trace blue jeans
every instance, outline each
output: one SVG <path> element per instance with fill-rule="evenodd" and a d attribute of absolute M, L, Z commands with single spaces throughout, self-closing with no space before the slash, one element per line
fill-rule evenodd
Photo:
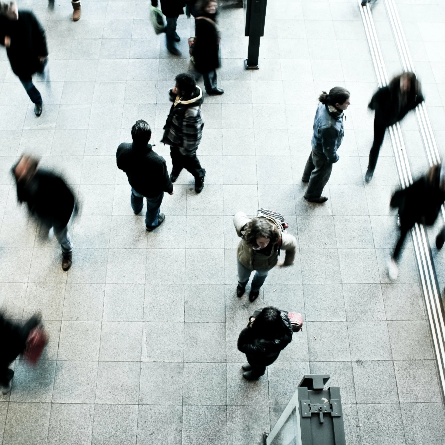
<path fill-rule="evenodd" d="M 160 207 L 164 196 L 164 191 L 158 196 L 152 198 L 146 197 L 147 205 L 147 209 L 145 221 L 146 227 L 156 227 L 158 224 L 158 219 L 160 211 Z M 131 206 L 135 214 L 139 214 L 142 210 L 143 206 L 143 200 L 144 196 L 136 192 L 132 187 L 131 200 Z"/>
<path fill-rule="evenodd" d="M 257 270 L 252 281 L 251 288 L 252 291 L 259 291 L 264 282 L 265 281 L 269 271 L 267 270 L 263 270 L 259 271 Z M 239 284 L 244 287 L 246 286 L 251 275 L 252 271 L 246 267 L 237 259 L 238 266 L 238 270 Z"/>
<path fill-rule="evenodd" d="M 174 17 L 166 17 L 166 26 L 165 30 L 166 34 L 166 42 L 167 48 L 175 47 L 175 37 L 177 24 L 178 16 Z"/>
<path fill-rule="evenodd" d="M 43 101 L 40 93 L 35 86 L 32 81 L 32 77 L 26 78 L 23 77 L 19 78 L 27 93 L 33 103 L 37 104 L 41 104 Z"/>
<path fill-rule="evenodd" d="M 198 81 L 202 75 L 206 92 L 210 92 L 213 90 L 217 89 L 217 75 L 216 70 L 212 70 L 212 71 L 205 73 L 201 73 L 203 74 L 196 72 L 195 75 L 195 80 Z"/>

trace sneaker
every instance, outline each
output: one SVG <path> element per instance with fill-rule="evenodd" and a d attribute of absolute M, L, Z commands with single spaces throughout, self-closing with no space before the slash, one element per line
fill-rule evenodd
<path fill-rule="evenodd" d="M 149 232 L 151 232 L 161 225 L 165 220 L 165 214 L 161 213 L 160 213 L 158 217 L 158 224 L 155 226 L 150 227 L 146 227 L 146 230 Z"/>
<path fill-rule="evenodd" d="M 34 110 L 36 117 L 40 117 L 42 113 L 43 109 L 43 103 L 36 103 L 34 109 Z"/>
<path fill-rule="evenodd" d="M 365 175 L 365 182 L 368 183 L 372 180 L 373 176 L 373 174 L 374 172 L 368 169 Z"/>
<path fill-rule="evenodd" d="M 259 291 L 255 291 L 251 290 L 249 294 L 249 301 L 251 302 L 255 301 L 258 297 L 259 295 Z"/>
<path fill-rule="evenodd" d="M 325 202 L 329 199 L 326 197 L 322 196 L 318 198 L 315 198 L 311 199 L 304 196 L 304 199 L 309 202 L 313 203 L 317 203 L 320 204 Z"/>
<path fill-rule="evenodd" d="M 62 253 L 62 267 L 63 271 L 67 271 L 71 268 L 72 264 L 72 252 L 67 252 L 69 253 Z"/>
<path fill-rule="evenodd" d="M 239 283 L 237 286 L 236 293 L 238 298 L 240 298 L 244 295 L 245 291 L 245 286 L 241 286 Z"/>
<path fill-rule="evenodd" d="M 249 363 L 245 363 L 247 364 L 242 365 L 242 369 L 245 371 L 251 371 L 252 368 L 250 364 Z"/>
<path fill-rule="evenodd" d="M 214 88 L 216 89 L 211 89 L 213 90 L 206 91 L 208 95 L 220 95 L 224 94 L 224 90 L 220 88 Z"/>
<path fill-rule="evenodd" d="M 396 261 L 392 258 L 388 261 L 388 275 L 391 280 L 396 280 L 398 276 L 398 266 Z"/>

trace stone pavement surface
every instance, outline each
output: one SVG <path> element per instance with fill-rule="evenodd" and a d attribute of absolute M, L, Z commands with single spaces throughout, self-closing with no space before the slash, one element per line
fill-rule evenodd
<path fill-rule="evenodd" d="M 330 385 L 341 387 L 348 445 L 444 444 L 445 422 L 433 349 L 411 241 L 406 245 L 397 282 L 389 282 L 385 265 L 396 236 L 395 216 L 389 213 L 388 200 L 398 181 L 390 142 L 386 139 L 372 184 L 365 186 L 363 179 L 372 138 L 372 115 L 365 108 L 377 84 L 357 3 L 353 1 L 269 1 L 259 72 L 245 72 L 242 65 L 247 51 L 242 8 L 221 7 L 222 67 L 218 73 L 224 96 L 204 98 L 204 137 L 198 153 L 207 174 L 204 191 L 196 196 L 190 174 L 182 172 L 172 196 L 166 196 L 162 207 L 167 222 L 153 233 L 145 233 L 143 216 L 134 216 L 130 206 L 130 190 L 124 174 L 115 167 L 115 150 L 120 142 L 130 140 L 131 125 L 141 117 L 153 125 L 155 149 L 170 162 L 168 148 L 159 143 L 169 106 L 167 94 L 176 74 L 190 69 L 186 39 L 193 34 L 193 22 L 182 15 L 177 24 L 183 58 L 169 56 L 162 36 L 155 35 L 150 24 L 148 1 L 83 1 L 81 21 L 72 24 L 69 0 L 57 0 L 54 12 L 48 12 L 46 0 L 23 0 L 20 7 L 33 9 L 48 31 L 51 84 L 38 84 L 44 99 L 44 113 L 38 120 L 18 79 L 11 73 L 4 49 L 0 53 L 0 291 L 3 307 L 18 320 L 40 309 L 52 337 L 45 356 L 35 370 L 18 360 L 12 393 L 0 401 L 0 429 L 4 444 L 62 444 L 247 445 L 260 444 L 261 433 L 273 426 L 304 373 L 330 373 Z M 74 263 L 68 274 L 61 271 L 59 248 L 54 241 L 42 244 L 24 209 L 18 207 L 9 169 L 23 150 L 42 155 L 42 165 L 62 171 L 82 200 L 82 214 L 73 227 Z M 259 299 L 252 304 L 235 296 L 237 240 L 231 216 L 240 209 L 251 215 L 261 206 L 282 211 L 299 244 L 294 267 L 271 271 Z M 445 66 L 443 60 L 445 8 L 439 1 L 406 0 L 397 4 L 427 97 L 427 105 L 438 142 L 444 149 Z M 345 86 L 352 92 L 344 142 L 326 193 L 330 200 L 321 207 L 304 202 L 301 175 L 310 149 L 311 129 L 319 93 L 336 85 Z M 243 380 L 241 368 L 244 357 L 236 348 L 237 336 L 255 309 L 268 305 L 303 313 L 306 325 L 263 378 L 254 384 Z M 373 5 L 374 18 L 390 76 L 402 70 L 383 2 Z M 414 171 L 423 171 L 427 165 L 415 118 L 410 115 L 402 125 Z"/>

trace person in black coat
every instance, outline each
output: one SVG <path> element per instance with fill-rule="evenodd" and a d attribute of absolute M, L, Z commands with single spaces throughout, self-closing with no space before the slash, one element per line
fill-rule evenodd
<path fill-rule="evenodd" d="M 398 209 L 400 224 L 400 235 L 388 265 L 388 271 L 391 279 L 396 279 L 398 275 L 398 268 L 397 264 L 400 257 L 401 249 L 408 233 L 412 229 L 416 223 L 428 226 L 432 226 L 435 222 L 439 214 L 441 207 L 445 201 L 445 166 L 435 165 L 428 170 L 427 174 L 415 181 L 407 188 L 396 191 L 393 195 L 390 202 L 390 207 Z"/>
<path fill-rule="evenodd" d="M 369 183 L 372 179 L 379 155 L 380 148 L 383 142 L 386 129 L 391 126 L 402 120 L 408 112 L 416 108 L 424 99 L 421 90 L 421 86 L 415 74 L 411 72 L 406 72 L 393 78 L 389 85 L 379 89 L 373 96 L 368 106 L 369 109 L 375 110 L 374 129 L 374 139 L 372 147 L 370 151 L 367 172 L 365 176 L 365 181 Z"/>
<path fill-rule="evenodd" d="M 12 71 L 18 76 L 28 95 L 35 106 L 34 110 L 37 117 L 41 115 L 42 111 L 42 98 L 40 93 L 34 85 L 32 81 L 32 76 L 36 73 L 43 75 L 46 67 L 48 53 L 46 41 L 45 33 L 41 25 L 35 16 L 31 11 L 19 10 L 14 2 L 9 4 L 0 2 L 0 44 L 6 47 L 7 54 L 10 62 Z"/>
<path fill-rule="evenodd" d="M 23 155 L 12 169 L 12 173 L 16 182 L 17 192 L 17 197 L 20 204 L 26 203 L 30 213 L 41 225 L 48 233 L 52 227 L 54 234 L 61 246 L 62 252 L 62 269 L 65 271 L 69 270 L 72 264 L 72 245 L 70 236 L 68 232 L 68 224 L 71 218 L 77 213 L 75 195 L 61 177 L 49 171 L 38 168 L 39 164 L 39 160 L 31 156 Z"/>
<path fill-rule="evenodd" d="M 146 230 L 150 232 L 160 225 L 165 219 L 165 215 L 160 212 L 160 208 L 163 198 L 165 192 L 173 195 L 173 187 L 164 158 L 160 156 L 152 150 L 152 146 L 148 143 L 151 137 L 151 130 L 149 124 L 143 120 L 138 120 L 132 128 L 132 135 L 133 143 L 123 143 L 119 145 L 116 155 L 117 164 L 118 168 L 124 171 L 132 188 L 131 199 L 131 205 L 134 212 L 137 216 L 142 210 L 143 206 L 143 199 L 145 196 L 147 202 L 146 223 Z"/>
<path fill-rule="evenodd" d="M 161 12 L 165 15 L 166 19 L 166 26 L 165 30 L 166 34 L 166 45 L 167 49 L 171 54 L 179 56 L 182 53 L 176 48 L 176 43 L 180 41 L 180 38 L 176 31 L 177 21 L 180 15 L 184 14 L 184 9 L 186 2 L 185 0 L 161 0 Z M 158 7 L 158 0 L 151 0 L 152 7 Z"/>
<path fill-rule="evenodd" d="M 250 318 L 248 326 L 241 331 L 238 340 L 238 348 L 241 352 L 245 353 L 248 363 L 241 367 L 245 371 L 242 376 L 248 380 L 256 380 L 265 373 L 266 367 L 273 363 L 278 357 L 281 351 L 291 342 L 293 333 L 291 324 L 286 312 L 281 311 L 273 307 L 265 307 L 255 316 Z"/>
<path fill-rule="evenodd" d="M 219 46 L 220 37 L 216 23 L 217 9 L 217 2 L 213 0 L 201 0 L 196 4 L 197 14 L 195 21 L 195 38 L 192 51 L 195 68 L 197 72 L 197 81 L 202 74 L 204 79 L 204 83 L 206 91 L 209 95 L 220 95 L 224 93 L 223 89 L 217 87 L 217 78 L 216 69 L 220 67 Z"/>
<path fill-rule="evenodd" d="M 8 320 L 3 313 L 0 313 L 0 337 L 2 340 L 0 344 L 0 385 L 2 388 L 2 392 L 5 396 L 10 391 L 11 387 L 12 379 L 14 375 L 14 371 L 8 368 L 14 360 L 21 354 L 25 352 L 26 347 L 26 343 L 31 331 L 36 327 L 41 324 L 41 319 L 39 315 L 36 315 L 30 318 L 24 325 Z"/>

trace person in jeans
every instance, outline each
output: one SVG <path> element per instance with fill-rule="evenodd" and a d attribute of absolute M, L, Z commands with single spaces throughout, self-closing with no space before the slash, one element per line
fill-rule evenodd
<path fill-rule="evenodd" d="M 247 380 L 256 380 L 264 374 L 267 366 L 271 365 L 278 357 L 281 351 L 291 342 L 293 333 L 291 323 L 286 313 L 281 311 L 274 307 L 267 307 L 262 309 L 256 317 L 250 317 L 249 322 L 247 327 L 241 331 L 238 340 L 238 350 L 245 353 L 248 363 L 241 367 L 245 371 L 242 376 Z"/>
<path fill-rule="evenodd" d="M 201 104 L 203 103 L 202 90 L 196 84 L 194 77 L 186 73 L 176 75 L 176 84 L 174 88 L 169 91 L 170 100 L 173 102 L 164 129 L 164 134 L 161 142 L 171 146 L 170 154 L 172 161 L 171 181 L 174 183 L 177 179 L 183 168 L 189 171 L 195 178 L 195 192 L 200 193 L 204 187 L 205 170 L 201 165 L 196 153 L 202 137 L 202 132 L 204 125 L 201 110 Z"/>
<path fill-rule="evenodd" d="M 23 155 L 13 168 L 12 172 L 17 188 L 17 196 L 19 203 L 26 203 L 30 213 L 41 225 L 41 230 L 48 234 L 52 227 L 54 234 L 61 246 L 62 252 L 62 269 L 67 272 L 72 264 L 72 244 L 70 236 L 68 232 L 68 224 L 71 219 L 77 212 L 75 198 L 74 194 L 63 179 L 59 176 L 49 171 L 38 168 L 39 164 L 39 160 L 31 156 Z"/>
<path fill-rule="evenodd" d="M 176 48 L 176 43 L 180 41 L 180 38 L 176 31 L 177 21 L 180 15 L 184 14 L 185 0 L 161 0 L 161 12 L 165 15 L 166 19 L 166 26 L 165 30 L 166 36 L 166 46 L 168 51 L 172 54 L 177 56 L 181 55 L 180 51 Z M 152 7 L 158 7 L 158 0 L 151 0 Z"/>
<path fill-rule="evenodd" d="M 43 28 L 35 16 L 31 11 L 21 10 L 19 11 L 15 2 L 8 3 L 0 2 L 0 44 L 5 46 L 12 70 L 19 78 L 29 97 L 35 105 L 34 110 L 36 116 L 39 117 L 42 113 L 43 101 L 40 93 L 32 82 L 32 75 L 38 73 L 46 77 L 46 65 L 48 53 L 45 34 Z"/>
<path fill-rule="evenodd" d="M 349 91 L 341 87 L 333 87 L 328 94 L 324 91 L 319 97 L 319 101 L 313 125 L 312 150 L 307 161 L 302 177 L 302 181 L 309 184 L 304 197 L 308 202 L 319 203 L 325 202 L 329 199 L 321 194 L 331 175 L 333 163 L 338 162 L 339 158 L 337 151 L 341 144 L 344 135 L 343 120 L 344 112 L 350 104 L 349 99 L 350 95 Z"/>
<path fill-rule="evenodd" d="M 73 21 L 78 21 L 81 17 L 81 1 L 79 0 L 72 0 L 71 2 L 73 9 L 73 15 L 72 17 Z M 49 0 L 48 3 L 48 8 L 53 11 L 54 7 L 55 0 Z"/>
<path fill-rule="evenodd" d="M 421 86 L 415 74 L 411 72 L 406 72 L 398 76 L 394 77 L 388 85 L 379 89 L 373 96 L 368 106 L 369 109 L 375 110 L 374 127 L 374 137 L 373 144 L 370 151 L 367 171 L 365 176 L 365 180 L 368 184 L 372 179 L 378 159 L 380 148 L 383 142 L 385 134 L 387 128 L 402 120 L 408 112 L 416 108 L 424 99 L 421 90 Z"/>
<path fill-rule="evenodd" d="M 239 298 L 243 296 L 252 271 L 255 271 L 248 299 L 252 302 L 258 298 L 260 289 L 265 281 L 269 271 L 277 265 L 280 249 L 286 252 L 284 262 L 278 265 L 282 267 L 293 265 L 297 244 L 295 237 L 282 231 L 280 223 L 273 218 L 262 216 L 250 219 L 244 212 L 239 212 L 234 215 L 233 221 L 237 234 L 241 239 L 238 246 L 237 254 L 238 276 L 238 284 L 236 292 Z"/>
<path fill-rule="evenodd" d="M 220 39 L 218 29 L 216 25 L 217 7 L 217 2 L 213 0 L 200 0 L 197 4 L 197 16 L 195 20 L 195 39 L 192 50 L 195 69 L 197 73 L 196 77 L 197 81 L 202 74 L 206 91 L 210 95 L 221 95 L 225 91 L 217 86 L 217 78 L 216 69 L 220 67 L 219 48 L 219 43 Z"/>
<path fill-rule="evenodd" d="M 149 143 L 151 136 L 151 130 L 149 124 L 143 120 L 138 120 L 133 126 L 131 131 L 133 143 L 123 143 L 119 145 L 116 155 L 117 166 L 126 173 L 129 182 L 132 188 L 131 195 L 131 205 L 134 212 L 137 216 L 142 211 L 143 205 L 143 198 L 146 197 L 147 207 L 146 216 L 145 220 L 146 230 L 150 232 L 161 225 L 165 219 L 165 215 L 160 212 L 160 208 L 163 198 L 165 192 L 173 195 L 173 186 L 169 176 L 165 160 L 154 151 Z"/>

